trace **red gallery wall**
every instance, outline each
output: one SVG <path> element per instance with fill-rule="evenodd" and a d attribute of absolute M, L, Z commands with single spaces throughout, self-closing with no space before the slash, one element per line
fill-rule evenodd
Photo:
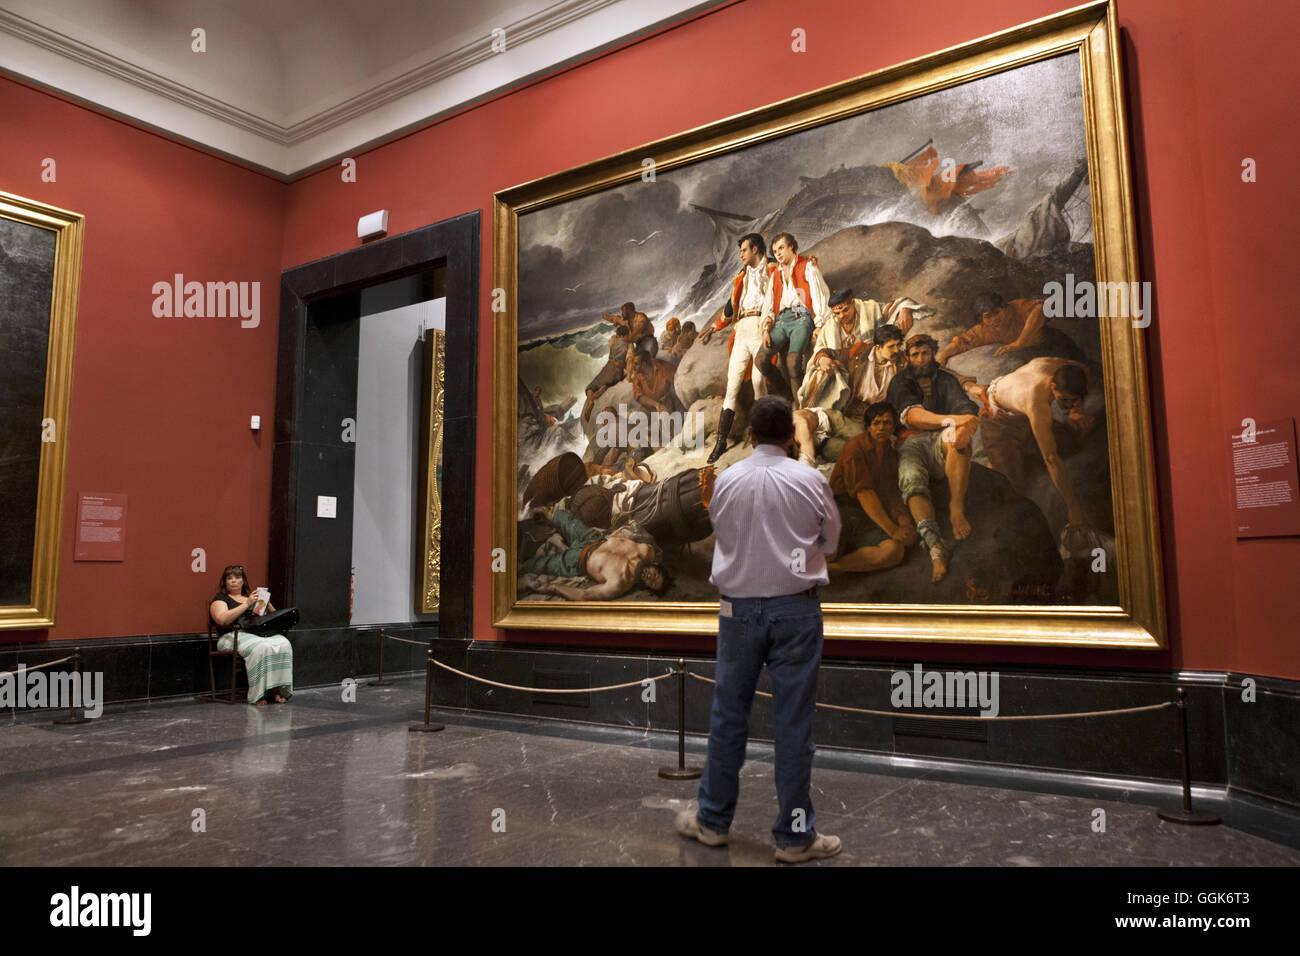
<path fill-rule="evenodd" d="M 48 631 L 0 631 L 0 642 L 196 632 L 204 623 L 203 608 L 225 563 L 245 563 L 255 584 L 264 580 L 268 530 L 284 183 L 0 77 L 0 190 L 82 213 L 86 220 L 70 421 L 60 434 L 69 443 L 56 627 Z M 239 318 L 155 318 L 153 283 L 171 280 L 176 272 L 193 281 L 260 281 L 260 324 L 243 329 Z M 125 562 L 73 561 L 77 494 L 120 492 L 128 496 Z M 55 159 L 56 182 L 41 182 L 42 160 Z M 207 573 L 192 572 L 194 548 L 205 549 Z M 265 427 L 257 434 L 248 428 L 251 414 L 260 414 Z"/>
<path fill-rule="evenodd" d="M 280 269 L 356 247 L 354 221 L 365 212 L 386 207 L 393 235 L 475 209 L 483 214 L 476 499 L 475 635 L 476 639 L 711 651 L 712 641 L 636 633 L 506 632 L 490 628 L 490 554 L 492 193 L 781 99 L 1057 12 L 1062 0 L 930 1 L 921 15 L 906 5 L 743 0 L 357 155 L 357 183 L 344 183 L 333 166 L 283 188 L 234 167 L 6 83 L 21 115 L 0 111 L 0 187 L 91 213 L 76 372 L 68 490 L 133 491 L 133 549 L 127 565 L 91 569 L 64 558 L 58 637 L 192 630 L 189 582 L 164 563 L 188 557 L 195 526 L 226 548 L 265 559 L 270 434 L 259 448 L 248 438 L 247 414 L 272 414 L 274 310 L 264 293 L 262 329 L 245 332 L 150 318 L 147 286 L 175 269 L 237 279 L 241 268 L 273 289 L 275 230 L 283 228 Z M 1300 355 L 1288 239 L 1298 206 L 1290 173 L 1300 140 L 1289 98 L 1298 81 L 1292 42 L 1300 32 L 1300 9 L 1280 0 L 1240 2 L 1120 0 L 1143 278 L 1153 281 L 1157 312 L 1148 335 L 1171 647 L 1164 653 L 832 642 L 827 655 L 1242 671 L 1300 679 L 1300 642 L 1288 605 L 1300 565 L 1300 538 L 1239 542 L 1233 537 L 1227 433 L 1243 419 L 1300 416 L 1294 361 Z M 50 138 L 86 162 L 102 149 L 119 158 L 117 174 L 94 173 L 41 193 L 37 173 Z M 211 401 L 211 379 L 236 366 L 248 372 L 228 410 Z M 132 433 L 142 419 L 168 421 L 149 441 Z M 1241 182 L 1241 162 L 1249 156 L 1258 162 L 1258 183 Z M 250 364 L 232 361 L 244 342 L 264 349 Z M 791 30 L 806 31 L 807 53 L 791 52 Z M 116 238 L 94 232 L 100 219 L 122 227 Z M 219 477 L 217 454 L 228 456 L 231 474 Z M 221 452 L 203 442 L 218 434 Z"/>

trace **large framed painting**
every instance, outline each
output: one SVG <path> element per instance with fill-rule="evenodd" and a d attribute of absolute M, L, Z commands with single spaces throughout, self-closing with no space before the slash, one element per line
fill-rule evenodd
<path fill-rule="evenodd" d="M 504 191 L 495 201 L 495 284 L 502 292 L 494 346 L 494 625 L 502 627 L 714 634 L 719 595 L 709 581 L 713 544 L 708 508 L 717 476 L 752 452 L 745 439 L 748 409 L 762 394 L 784 395 L 795 408 L 796 440 L 789 454 L 827 475 L 843 524 L 821 593 L 828 636 L 869 639 L 1142 647 L 1164 646 L 1161 571 L 1144 341 L 1151 318 L 1148 287 L 1139 282 L 1115 8 L 1098 2 Z"/>
<path fill-rule="evenodd" d="M 0 629 L 51 627 L 55 622 L 70 395 L 84 220 L 80 215 L 0 191 L 0 497 L 6 504 L 0 520 Z"/>

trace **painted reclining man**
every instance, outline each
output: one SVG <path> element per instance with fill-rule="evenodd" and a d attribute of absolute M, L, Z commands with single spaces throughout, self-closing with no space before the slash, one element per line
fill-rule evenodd
<path fill-rule="evenodd" d="M 665 568 L 654 562 L 655 547 L 647 542 L 634 540 L 632 536 L 615 533 L 607 537 L 598 530 L 588 527 L 563 509 L 557 509 L 550 520 L 568 547 L 548 554 L 537 553 L 520 566 L 521 573 L 567 577 L 586 576 L 593 582 L 593 586 L 575 587 L 553 583 L 539 588 L 540 593 L 554 594 L 575 601 L 616 599 L 639 585 L 659 595 L 666 590 L 670 579 Z"/>

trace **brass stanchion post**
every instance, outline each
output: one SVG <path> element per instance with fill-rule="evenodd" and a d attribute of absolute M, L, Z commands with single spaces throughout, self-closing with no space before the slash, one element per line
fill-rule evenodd
<path fill-rule="evenodd" d="M 1186 710 L 1186 691 L 1179 686 L 1177 708 L 1181 734 L 1183 802 L 1180 809 L 1161 809 L 1157 811 L 1158 818 L 1166 821 L 1190 825 L 1209 825 L 1221 823 L 1221 817 L 1209 811 L 1192 809 L 1190 778 L 1189 741 Z"/>
<path fill-rule="evenodd" d="M 685 761 L 685 726 L 686 672 L 684 658 L 679 658 L 677 665 L 678 687 L 678 766 L 662 768 L 657 772 L 660 778 L 678 780 L 698 779 L 702 776 L 701 768 L 687 767 Z"/>
<path fill-rule="evenodd" d="M 366 682 L 368 686 L 390 686 L 393 682 L 384 679 L 384 651 L 386 640 L 386 634 L 382 628 L 379 633 L 379 657 L 378 674 L 377 679 Z"/>
<path fill-rule="evenodd" d="M 84 713 L 79 713 L 82 709 L 76 706 L 75 693 L 69 705 L 69 712 L 67 716 L 54 719 L 53 723 L 59 725 L 75 725 L 90 722 L 90 718 L 85 718 Z M 80 647 L 74 647 L 74 679 L 71 686 L 77 690 L 81 690 L 82 682 L 80 676 Z"/>
<path fill-rule="evenodd" d="M 412 724 L 407 727 L 410 732 L 433 732 L 445 729 L 442 724 L 430 724 L 430 714 L 433 668 L 433 653 L 431 647 L 427 653 L 426 668 L 426 678 L 424 720 L 423 724 Z"/>

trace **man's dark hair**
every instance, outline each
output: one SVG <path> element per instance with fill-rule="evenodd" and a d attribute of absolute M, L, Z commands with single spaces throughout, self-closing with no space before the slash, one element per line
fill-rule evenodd
<path fill-rule="evenodd" d="M 738 248 L 747 241 L 750 243 L 753 248 L 757 249 L 761 256 L 766 257 L 767 248 L 763 237 L 758 233 L 750 233 L 741 237 L 738 241 Z"/>
<path fill-rule="evenodd" d="M 645 562 L 638 569 L 638 585 L 661 597 L 668 590 L 672 583 L 673 577 L 665 565 L 653 562 Z M 646 569 L 653 569 L 658 572 L 661 582 L 658 588 L 652 587 L 643 579 Z"/>
<path fill-rule="evenodd" d="M 782 232 L 773 237 L 772 242 L 774 246 L 777 241 L 784 240 L 790 248 L 792 252 L 797 252 L 798 246 L 797 242 L 792 234 L 788 232 Z"/>
<path fill-rule="evenodd" d="M 897 430 L 899 425 L 899 419 L 897 410 L 890 404 L 884 401 L 879 401 L 868 406 L 864 414 L 863 423 L 864 427 L 869 429 L 874 420 L 882 414 L 888 414 L 891 416 L 895 430 Z"/>
<path fill-rule="evenodd" d="M 1005 300 L 997 293 L 989 289 L 976 296 L 972 303 L 971 310 L 974 318 L 977 322 L 982 320 L 983 315 L 987 312 L 996 312 L 1006 305 Z"/>
<path fill-rule="evenodd" d="M 915 348 L 921 346 L 929 346 L 936 355 L 939 351 L 939 346 L 936 340 L 928 334 L 918 333 L 907 339 L 905 343 L 905 352 L 909 353 Z"/>
<path fill-rule="evenodd" d="M 882 346 L 892 341 L 902 341 L 904 337 L 903 333 L 897 326 L 885 324 L 876 328 L 873 333 L 873 343 L 878 346 Z"/>
<path fill-rule="evenodd" d="M 749 424 L 753 431 L 755 439 L 761 443 L 783 444 L 793 435 L 794 431 L 792 406 L 789 401 L 779 396 L 762 396 L 755 401 L 749 413 Z"/>
<path fill-rule="evenodd" d="M 1064 393 L 1082 398 L 1087 395 L 1087 378 L 1083 369 L 1076 365 L 1067 364 L 1060 367 L 1052 376 L 1052 381 L 1058 390 Z"/>

